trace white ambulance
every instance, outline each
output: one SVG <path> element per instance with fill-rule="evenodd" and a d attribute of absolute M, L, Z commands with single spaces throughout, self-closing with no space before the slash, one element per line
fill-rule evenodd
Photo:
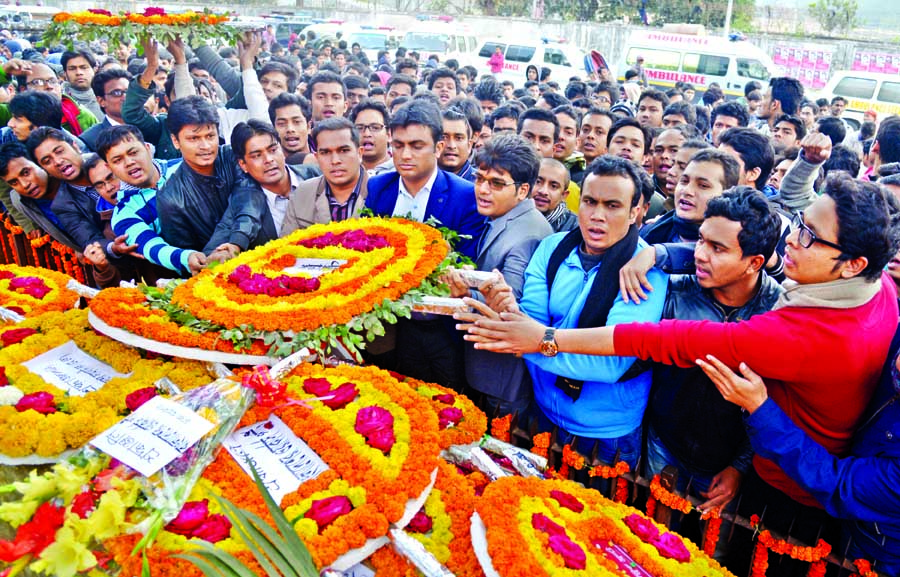
<path fill-rule="evenodd" d="M 676 82 L 688 82 L 694 85 L 699 97 L 710 83 L 717 82 L 729 98 L 743 96 L 744 85 L 751 80 L 758 80 L 765 86 L 770 77 L 779 75 L 778 67 L 763 50 L 749 42 L 705 35 L 703 28 L 696 28 L 697 34 L 685 34 L 668 31 L 665 27 L 658 30 L 636 30 L 631 33 L 621 60 L 616 68 L 618 79 L 623 82 L 625 72 L 635 65 L 639 56 L 643 57 L 645 74 L 651 86 L 664 90 L 674 87 Z"/>

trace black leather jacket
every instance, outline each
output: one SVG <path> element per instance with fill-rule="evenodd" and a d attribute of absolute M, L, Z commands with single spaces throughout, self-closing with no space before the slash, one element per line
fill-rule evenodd
<path fill-rule="evenodd" d="M 663 443 L 686 469 L 702 475 L 715 475 L 730 465 L 742 472 L 749 471 L 753 453 L 745 430 L 740 407 L 725 400 L 711 381 L 699 367 L 685 368 L 654 364 L 653 381 L 647 415 L 649 422 Z M 737 322 L 771 310 L 782 291 L 780 285 L 763 272 L 760 287 L 756 295 L 742 307 L 729 313 L 699 284 L 694 276 L 680 275 L 670 277 L 667 297 L 662 316 L 663 319 L 695 320 L 708 320 L 716 322 Z"/>

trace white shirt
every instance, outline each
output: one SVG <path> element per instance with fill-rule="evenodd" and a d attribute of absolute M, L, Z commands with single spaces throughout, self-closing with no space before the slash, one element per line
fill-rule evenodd
<path fill-rule="evenodd" d="M 262 189 L 266 197 L 267 204 L 273 219 L 277 233 L 280 237 L 282 225 L 290 203 L 290 198 L 294 193 L 300 183 L 296 174 L 286 167 L 290 180 L 290 192 L 288 196 L 281 196 L 263 187 Z"/>
<path fill-rule="evenodd" d="M 413 220 L 424 223 L 426 210 L 430 196 L 431 190 L 436 180 L 438 169 L 437 165 L 432 174 L 424 186 L 419 190 L 415 196 L 411 195 L 406 188 L 401 176 L 399 180 L 399 192 L 392 216 L 403 216 L 410 215 Z"/>

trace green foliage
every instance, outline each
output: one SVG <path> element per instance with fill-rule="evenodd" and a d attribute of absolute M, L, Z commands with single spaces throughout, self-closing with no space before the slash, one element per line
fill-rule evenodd
<path fill-rule="evenodd" d="M 852 30 L 858 23 L 856 16 L 859 8 L 858 0 L 818 0 L 809 6 L 810 15 L 814 17 L 825 31 L 829 33 L 835 32 L 845 34 Z"/>

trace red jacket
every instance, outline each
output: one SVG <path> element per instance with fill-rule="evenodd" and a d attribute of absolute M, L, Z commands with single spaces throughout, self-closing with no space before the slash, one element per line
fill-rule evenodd
<path fill-rule="evenodd" d="M 624 324 L 615 326 L 614 339 L 616 355 L 638 357 L 683 367 L 695 366 L 695 360 L 711 353 L 734 370 L 742 361 L 765 379 L 769 395 L 795 423 L 832 454 L 841 457 L 848 453 L 852 436 L 873 393 L 898 323 L 898 305 L 895 284 L 883 273 L 881 280 L 882 288 L 867 304 L 851 309 L 786 307 L 759 315 L 738 323 L 716 323 L 705 321 L 663 321 L 658 324 Z M 804 505 L 822 507 L 798 486 L 773 462 L 756 456 L 753 464 L 762 479 Z"/>

